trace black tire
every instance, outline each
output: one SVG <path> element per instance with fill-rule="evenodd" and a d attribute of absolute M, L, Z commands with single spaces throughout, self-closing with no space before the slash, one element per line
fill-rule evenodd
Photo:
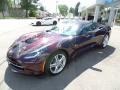
<path fill-rule="evenodd" d="M 67 61 L 67 57 L 66 53 L 60 50 L 55 52 L 51 55 L 50 55 L 46 61 L 45 66 L 45 73 L 49 75 L 56 75 L 62 72 L 64 69 L 66 65 Z M 65 56 L 66 60 L 65 66 L 64 67 L 60 72 L 56 73 L 52 73 L 50 69 L 50 65 L 53 60 L 53 57 L 59 54 L 63 54 Z"/>
<path fill-rule="evenodd" d="M 57 21 L 55 21 L 54 20 L 53 25 L 56 25 L 57 23 Z"/>
<path fill-rule="evenodd" d="M 41 22 L 37 21 L 39 22 L 36 22 L 37 27 L 38 26 L 41 26 Z"/>
<path fill-rule="evenodd" d="M 104 45 L 104 41 L 107 36 L 108 38 L 108 42 L 109 40 L 109 36 L 110 35 L 106 34 L 103 39 L 101 45 L 100 43 L 99 47 L 104 49 L 105 47 L 106 49 L 107 45 L 108 44 Z"/>

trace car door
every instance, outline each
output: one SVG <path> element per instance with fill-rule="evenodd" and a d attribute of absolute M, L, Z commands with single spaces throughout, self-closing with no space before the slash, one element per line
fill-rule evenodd
<path fill-rule="evenodd" d="M 48 24 L 47 23 L 48 18 L 43 18 L 41 21 L 42 24 L 44 25 Z"/>
<path fill-rule="evenodd" d="M 75 38 L 75 48 L 77 49 L 78 48 L 82 48 L 90 46 L 93 44 L 93 38 L 95 37 L 95 33 L 93 27 L 93 23 L 91 23 L 82 28 L 78 34 Z"/>
<path fill-rule="evenodd" d="M 50 17 L 45 19 L 44 20 L 44 24 L 48 25 L 53 23 L 51 23 L 52 18 Z"/>

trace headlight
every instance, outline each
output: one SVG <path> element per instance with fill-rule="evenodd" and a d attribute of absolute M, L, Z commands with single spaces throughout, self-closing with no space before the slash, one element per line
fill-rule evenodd
<path fill-rule="evenodd" d="M 24 58 L 26 59 L 30 59 L 38 57 L 47 49 L 45 48 L 43 49 L 38 49 L 34 51 L 29 53 L 27 55 L 26 54 Z"/>
<path fill-rule="evenodd" d="M 40 52 L 32 52 L 28 54 L 23 58 L 27 59 L 31 59 L 39 56 L 40 54 Z"/>

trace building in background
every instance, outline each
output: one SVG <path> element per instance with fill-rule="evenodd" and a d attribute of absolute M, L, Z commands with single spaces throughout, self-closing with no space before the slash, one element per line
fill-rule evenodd
<path fill-rule="evenodd" d="M 120 0 L 96 0 L 94 1 L 96 2 L 91 5 L 87 7 L 84 7 L 83 9 L 83 7 L 79 10 L 81 14 L 80 15 L 84 18 L 82 19 L 88 20 L 92 20 L 96 22 L 100 21 L 104 21 L 105 22 L 109 25 L 110 25 L 110 26 L 114 24 L 112 23 L 116 21 L 116 18 L 117 20 L 120 16 L 119 17 L 120 13 L 119 15 L 120 11 L 119 12 L 120 5 Z"/>

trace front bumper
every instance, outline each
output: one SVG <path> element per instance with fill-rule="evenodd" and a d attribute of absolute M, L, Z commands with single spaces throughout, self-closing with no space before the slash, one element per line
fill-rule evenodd
<path fill-rule="evenodd" d="M 34 22 L 31 23 L 32 27 L 33 26 L 37 24 Z"/>
<path fill-rule="evenodd" d="M 13 61 L 9 59 L 7 60 L 8 62 L 8 64 L 11 70 L 12 71 L 16 73 L 26 74 L 29 75 L 33 75 L 31 74 L 36 75 L 43 74 L 44 72 L 45 61 L 42 61 L 38 63 L 32 63 L 18 64 L 18 63 Z"/>

